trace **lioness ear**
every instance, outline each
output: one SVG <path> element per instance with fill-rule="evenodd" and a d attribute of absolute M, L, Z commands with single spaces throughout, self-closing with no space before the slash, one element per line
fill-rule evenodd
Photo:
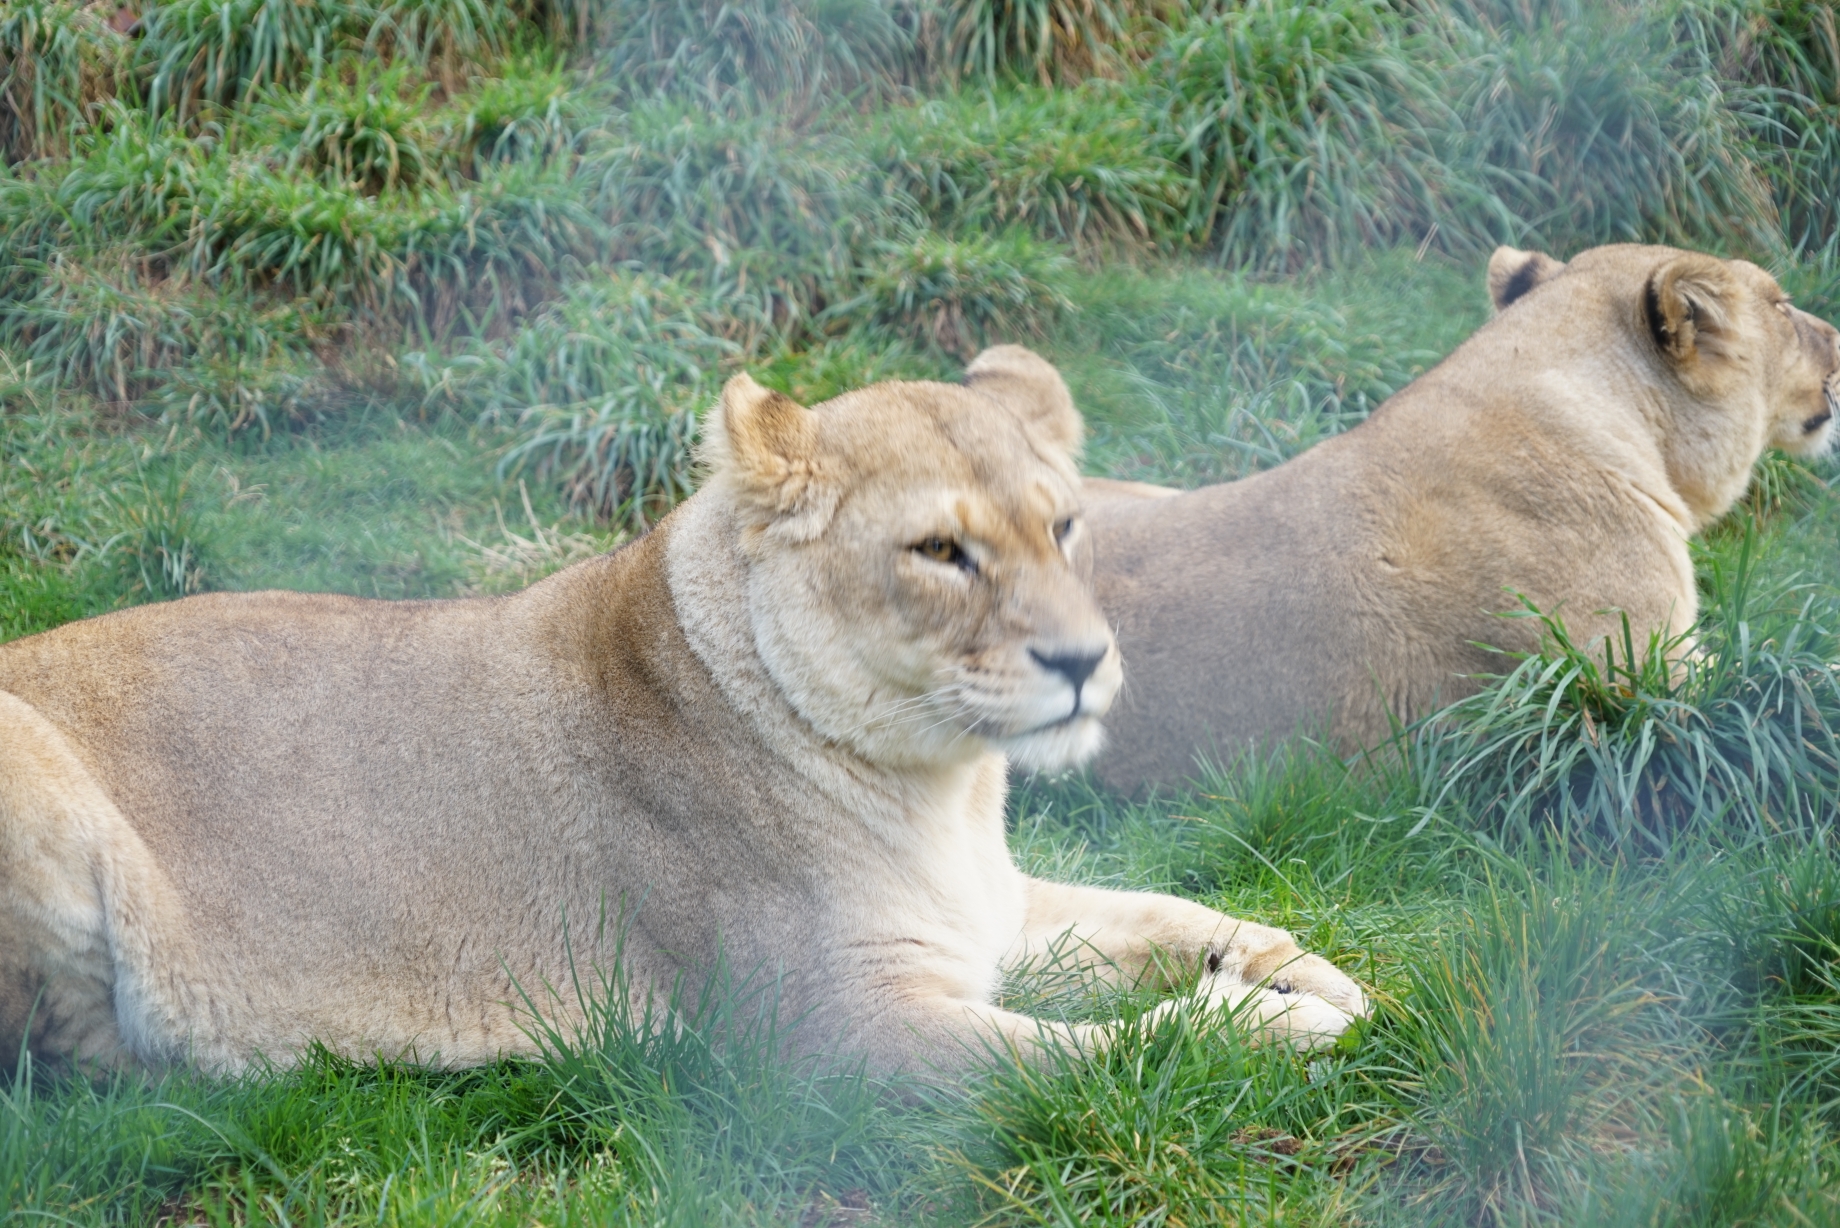
<path fill-rule="evenodd" d="M 1677 363 L 1687 363 L 1698 357 L 1701 349 L 1717 351 L 1721 338 L 1730 330 L 1730 304 L 1737 287 L 1723 260 L 1697 253 L 1685 253 L 1671 259 L 1650 276 L 1645 288 L 1643 308 L 1648 329 L 1660 350 Z"/>
<path fill-rule="evenodd" d="M 1565 268 L 1564 264 L 1543 253 L 1524 251 L 1501 245 L 1493 253 L 1488 263 L 1487 276 L 1488 289 L 1494 309 L 1499 312 L 1516 302 L 1536 287 L 1551 279 Z"/>
<path fill-rule="evenodd" d="M 824 530 L 841 494 L 820 449 L 818 418 L 814 413 L 783 394 L 762 387 L 744 372 L 731 378 L 723 387 L 719 406 L 706 425 L 702 449 L 703 459 L 713 474 L 727 477 L 744 506 L 759 515 L 761 523 L 798 540 L 811 540 Z"/>
<path fill-rule="evenodd" d="M 1072 400 L 1068 387 L 1056 369 L 1034 352 L 1021 346 L 1007 345 L 986 348 L 967 367 L 964 385 L 1003 404 L 1036 429 L 1050 443 L 1076 460 L 1083 444 L 1083 421 Z"/>

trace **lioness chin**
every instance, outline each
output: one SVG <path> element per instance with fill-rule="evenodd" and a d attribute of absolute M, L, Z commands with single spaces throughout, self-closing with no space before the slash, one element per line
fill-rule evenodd
<path fill-rule="evenodd" d="M 1127 700 L 1112 714 L 1098 775 L 1125 792 L 1192 777 L 1198 751 L 1219 760 L 1297 733 L 1326 730 L 1344 753 L 1376 744 L 1395 727 L 1478 688 L 1478 676 L 1504 670 L 1502 651 L 1535 651 L 1542 639 L 1538 620 L 1500 617 L 1527 601 L 1561 618 L 1579 645 L 1620 634 L 1624 614 L 1637 640 L 1685 634 L 1698 615 L 1689 537 L 1733 506 L 1766 446 L 1810 456 L 1829 446 L 1840 407 L 1840 332 L 1792 306 L 1774 280 L 1755 265 L 1662 247 L 1619 245 L 1584 251 L 1569 263 L 1503 247 L 1491 258 L 1487 280 L 1498 314 L 1444 360 L 1349 431 L 1255 477 L 1180 494 L 1128 483 L 1088 481 L 1085 494 L 1094 535 L 1096 589 L 1132 668 Z"/>
<path fill-rule="evenodd" d="M 1005 346 L 978 357 L 963 384 L 884 383 L 809 409 L 737 375 L 708 424 L 706 486 L 644 538 L 503 599 L 393 603 L 282 593 L 205 596 L 108 615 L 0 646 L 0 1043 L 86 1063 L 185 1062 L 232 1070 L 261 1055 L 285 1062 L 314 1040 L 359 1059 L 382 1053 L 458 1065 L 531 1048 L 521 994 L 565 1033 L 583 1009 L 576 987 L 619 952 L 624 980 L 641 997 L 718 962 L 772 976 L 802 1044 L 863 1053 L 877 1069 L 960 1064 L 986 1044 L 1104 1041 L 1103 1030 L 1044 1023 L 991 1005 L 1002 963 L 1073 943 L 1105 977 L 1201 974 L 1204 995 L 1236 1004 L 1265 1035 L 1332 1038 L 1366 1005 L 1354 982 L 1283 934 L 1173 897 L 1048 883 L 1019 873 L 1004 844 L 1005 759 L 1053 769 L 1090 755 L 1121 677 L 1118 649 L 1089 591 L 1075 458 L 1082 428 L 1060 377 L 1032 352 Z"/>

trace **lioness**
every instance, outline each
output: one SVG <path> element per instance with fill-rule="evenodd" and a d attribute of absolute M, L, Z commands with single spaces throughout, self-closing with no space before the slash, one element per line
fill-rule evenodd
<path fill-rule="evenodd" d="M 1198 751 L 1220 757 L 1300 731 L 1328 730 L 1345 753 L 1380 742 L 1392 726 L 1476 689 L 1475 675 L 1504 668 L 1504 658 L 1476 645 L 1528 651 L 1539 646 L 1539 622 L 1497 616 L 1521 608 L 1517 594 L 1560 616 L 1580 644 L 1617 631 L 1624 611 L 1637 637 L 1684 632 L 1698 612 L 1687 539 L 1734 504 L 1766 446 L 1810 456 L 1828 445 L 1840 396 L 1840 333 L 1792 306 L 1772 278 L 1756 266 L 1663 247 L 1620 245 L 1587 250 L 1568 263 L 1504 247 L 1490 259 L 1487 282 L 1498 314 L 1435 368 L 1383 404 L 1366 422 L 1267 472 L 1180 495 L 1127 483 L 1087 482 L 1098 596 L 1114 623 L 1132 673 L 1097 771 L 1108 784 L 1127 792 L 1192 776 Z"/>
<path fill-rule="evenodd" d="M 108 615 L 0 646 L 0 1046 L 28 1037 L 35 1051 L 90 1063 L 179 1062 L 233 1070 L 260 1054 L 284 1062 L 314 1039 L 353 1057 L 404 1053 L 451 1066 L 532 1048 L 515 1005 L 525 993 L 565 1029 L 581 1010 L 575 975 L 618 954 L 636 995 L 717 963 L 779 977 L 782 1010 L 801 1019 L 803 1043 L 859 1051 L 879 1069 L 962 1062 L 981 1043 L 1104 1040 L 1089 1028 L 1040 1023 L 990 1004 L 1003 958 L 1035 955 L 1070 935 L 1106 975 L 1136 977 L 1189 968 L 1266 1032 L 1309 1039 L 1335 1036 L 1365 1004 L 1355 983 L 1286 935 L 1170 896 L 1054 884 L 1021 875 L 1007 853 L 1003 822 L 1006 760 L 1051 769 L 1090 755 L 1120 680 L 1120 656 L 1080 565 L 1087 543 L 1077 501 L 1080 422 L 1059 375 L 1030 351 L 1006 346 L 980 355 L 962 385 L 883 383 L 809 409 L 737 375 L 708 425 L 706 486 L 646 537 L 507 598 L 396 603 L 283 593 L 209 595 Z"/>

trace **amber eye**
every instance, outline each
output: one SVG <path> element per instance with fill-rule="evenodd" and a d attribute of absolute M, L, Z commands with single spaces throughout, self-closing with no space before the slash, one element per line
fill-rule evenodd
<path fill-rule="evenodd" d="M 1074 525 L 1074 518 L 1070 516 L 1056 521 L 1053 527 L 1054 538 L 1057 543 L 1064 542 Z"/>
<path fill-rule="evenodd" d="M 942 563 L 960 566 L 966 570 L 975 573 L 976 567 L 973 561 L 954 540 L 940 536 L 932 536 L 916 544 L 913 549 L 928 559 Z"/>

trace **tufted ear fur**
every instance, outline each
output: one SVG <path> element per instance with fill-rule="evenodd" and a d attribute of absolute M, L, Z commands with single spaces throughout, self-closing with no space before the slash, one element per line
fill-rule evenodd
<path fill-rule="evenodd" d="M 1536 287 L 1558 275 L 1567 266 L 1543 253 L 1524 251 L 1501 245 L 1493 253 L 1488 263 L 1487 284 L 1494 310 L 1500 312 L 1519 300 Z"/>
<path fill-rule="evenodd" d="M 1009 407 L 1051 444 L 1064 452 L 1069 458 L 1078 460 L 1083 441 L 1083 420 L 1075 407 L 1066 384 L 1054 367 L 1032 351 L 1021 346 L 1007 345 L 986 348 L 967 366 L 964 385 Z"/>
<path fill-rule="evenodd" d="M 743 506 L 758 514 L 760 523 L 796 540 L 811 540 L 823 532 L 842 492 L 821 450 L 817 415 L 783 394 L 762 387 L 744 372 L 726 382 L 717 409 L 706 422 L 701 457 L 714 475 L 727 477 Z"/>
<path fill-rule="evenodd" d="M 1647 328 L 1661 352 L 1679 366 L 1692 366 L 1704 352 L 1718 354 L 1731 329 L 1732 298 L 1739 290 L 1724 261 L 1703 254 L 1687 253 L 1669 260 L 1651 275 L 1644 290 L 1643 307 Z"/>

